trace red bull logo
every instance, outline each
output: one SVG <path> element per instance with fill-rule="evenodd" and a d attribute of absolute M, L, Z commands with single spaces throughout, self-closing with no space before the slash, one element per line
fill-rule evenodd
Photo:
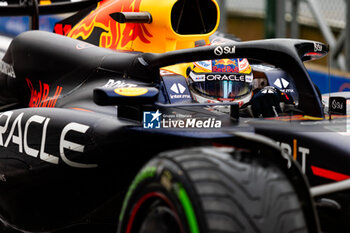
<path fill-rule="evenodd" d="M 236 59 L 221 59 L 219 60 L 214 60 L 213 63 L 212 71 L 215 72 L 222 72 L 235 73 L 239 73 L 239 70 L 238 63 Z"/>
<path fill-rule="evenodd" d="M 236 60 L 228 59 L 219 59 L 221 60 L 217 60 L 213 61 L 215 62 L 215 65 L 221 65 L 219 64 L 224 65 L 232 65 L 236 66 L 237 65 L 237 61 Z"/>
<path fill-rule="evenodd" d="M 50 91 L 50 87 L 47 83 L 42 83 L 39 79 L 39 90 L 36 90 L 33 85 L 30 79 L 26 78 L 26 81 L 28 86 L 30 90 L 31 95 L 29 103 L 29 107 L 55 107 L 57 100 L 61 93 L 62 89 L 62 87 L 58 86 L 56 87 L 55 94 L 54 95 L 50 97 L 49 95 Z"/>
<path fill-rule="evenodd" d="M 104 0 L 99 2 L 97 8 L 93 11 L 73 28 L 68 34 L 68 37 L 76 39 L 80 39 L 104 48 L 127 50 L 132 50 L 132 42 L 139 39 L 142 43 L 148 44 L 152 35 L 144 24 L 132 23 L 119 24 L 109 16 L 111 14 L 117 12 L 140 12 L 140 5 L 142 0 L 126 0 L 112 1 Z"/>

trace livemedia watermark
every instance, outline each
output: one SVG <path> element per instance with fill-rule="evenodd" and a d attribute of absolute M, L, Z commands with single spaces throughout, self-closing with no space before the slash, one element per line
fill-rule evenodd
<path fill-rule="evenodd" d="M 168 128 L 197 128 L 201 129 L 216 128 L 222 128 L 222 121 L 216 119 L 212 117 L 206 118 L 201 118 L 193 117 L 192 115 L 184 114 L 176 113 L 178 114 L 162 114 L 158 109 L 157 111 L 143 112 L 143 128 L 149 129 Z"/>

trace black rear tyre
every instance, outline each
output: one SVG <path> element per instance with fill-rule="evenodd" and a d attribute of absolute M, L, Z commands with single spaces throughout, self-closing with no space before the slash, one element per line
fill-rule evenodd
<path fill-rule="evenodd" d="M 204 233 L 224 232 L 231 233 L 237 232 L 244 233 L 304 233 L 308 232 L 299 200 L 291 184 L 278 167 L 271 163 L 243 156 L 239 156 L 238 152 L 230 152 L 226 149 L 208 148 L 195 148 L 162 153 L 150 161 L 139 173 L 128 191 L 120 218 L 119 233 L 178 232 L 195 233 L 199 232 Z"/>

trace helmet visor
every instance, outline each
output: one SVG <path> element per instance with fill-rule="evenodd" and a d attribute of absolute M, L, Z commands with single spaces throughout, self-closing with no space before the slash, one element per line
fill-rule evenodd
<path fill-rule="evenodd" d="M 232 74 L 228 75 L 222 74 L 211 74 L 213 73 L 205 74 L 198 74 L 194 72 L 191 72 L 190 76 L 191 82 L 190 80 L 190 85 L 193 90 L 199 94 L 212 98 L 219 99 L 221 98 L 226 99 L 238 99 L 242 98 L 251 93 L 252 84 L 252 75 L 238 74 Z"/>

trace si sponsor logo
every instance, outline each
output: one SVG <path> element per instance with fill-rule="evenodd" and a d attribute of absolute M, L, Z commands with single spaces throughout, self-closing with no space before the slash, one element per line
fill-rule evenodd
<path fill-rule="evenodd" d="M 314 42 L 314 52 L 322 52 L 322 45 L 319 43 Z"/>
<path fill-rule="evenodd" d="M 346 98 L 342 97 L 335 97 L 333 96 L 329 98 L 330 105 L 329 107 L 331 112 L 335 114 L 340 114 L 345 115 L 347 112 L 346 105 L 347 107 L 347 102 Z"/>
<path fill-rule="evenodd" d="M 335 109 L 343 110 L 344 104 L 340 102 L 337 102 L 337 100 L 333 99 L 331 105 L 332 103 L 332 108 Z"/>
<path fill-rule="evenodd" d="M 232 47 L 227 46 L 221 47 L 223 46 L 217 46 L 214 50 L 214 54 L 218 56 L 220 56 L 224 54 L 235 54 L 236 48 L 236 46 L 232 46 Z"/>

